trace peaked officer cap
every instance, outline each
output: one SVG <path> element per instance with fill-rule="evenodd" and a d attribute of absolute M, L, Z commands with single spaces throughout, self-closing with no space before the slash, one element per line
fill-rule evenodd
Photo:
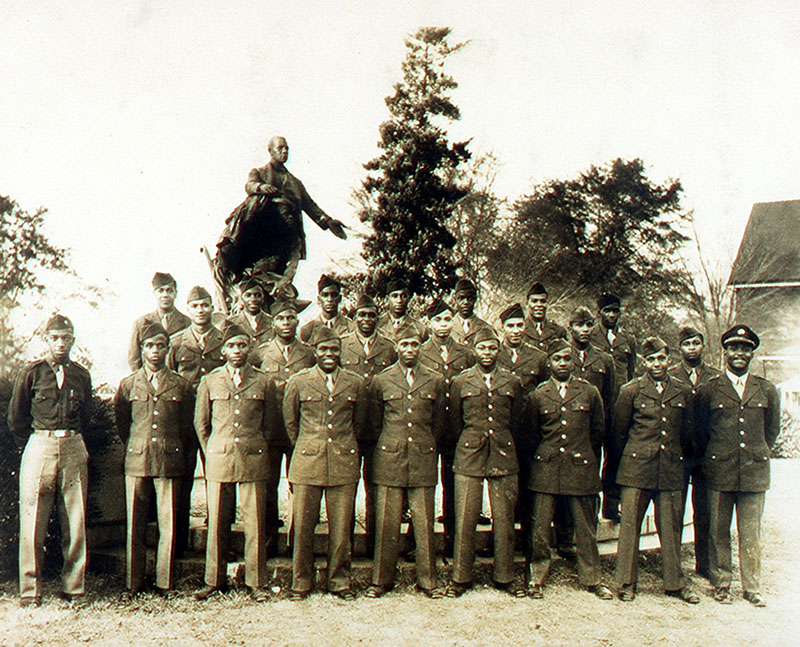
<path fill-rule="evenodd" d="M 606 308 L 612 307 L 616 307 L 616 309 L 619 309 L 621 305 L 621 300 L 616 295 L 609 293 L 604 293 L 597 299 L 597 304 L 598 310 L 602 310 Z"/>
<path fill-rule="evenodd" d="M 760 340 L 757 334 L 747 326 L 742 324 L 734 326 L 724 333 L 721 338 L 721 342 L 724 349 L 730 343 L 738 342 L 750 344 L 755 350 L 760 344 Z"/>

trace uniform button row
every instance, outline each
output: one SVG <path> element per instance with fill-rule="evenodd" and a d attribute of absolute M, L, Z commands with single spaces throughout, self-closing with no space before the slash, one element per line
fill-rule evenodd
<path fill-rule="evenodd" d="M 662 417 L 662 420 L 663 422 L 667 422 L 667 418 L 666 417 Z"/>
<path fill-rule="evenodd" d="M 668 433 L 664 430 L 662 430 L 661 433 L 662 436 L 666 436 L 667 434 Z"/>
<path fill-rule="evenodd" d="M 566 451 L 564 447 L 560 447 L 559 450 L 562 454 L 563 453 Z"/>
<path fill-rule="evenodd" d="M 489 416 L 488 419 L 488 421 L 492 422 L 493 421 L 493 417 L 491 416 Z"/>
<path fill-rule="evenodd" d="M 745 443 L 740 443 L 740 447 L 743 448 L 747 447 L 746 446 Z"/>
<path fill-rule="evenodd" d="M 561 438 L 564 439 L 568 438 L 567 437 L 566 434 L 561 434 Z"/>
<path fill-rule="evenodd" d="M 561 420 L 561 424 L 563 425 L 567 425 L 568 424 L 566 420 Z"/>
<path fill-rule="evenodd" d="M 666 408 L 666 404 L 662 403 L 661 406 L 661 408 Z"/>
<path fill-rule="evenodd" d="M 666 449 L 665 445 L 661 445 L 660 448 L 661 450 L 665 450 Z"/>
<path fill-rule="evenodd" d="M 234 422 L 234 425 L 233 426 L 237 428 L 239 427 L 239 423 L 238 422 Z"/>
<path fill-rule="evenodd" d="M 328 443 L 331 443 L 333 439 L 330 436 L 327 440 Z"/>
<path fill-rule="evenodd" d="M 410 422 L 408 422 L 407 425 L 409 428 L 412 427 L 412 423 Z"/>
<path fill-rule="evenodd" d="M 562 405 L 561 410 L 563 412 L 567 411 L 566 410 L 566 407 L 563 407 Z"/>
<path fill-rule="evenodd" d="M 154 402 L 157 402 L 158 401 L 158 397 L 156 396 L 154 396 L 153 399 Z"/>
<path fill-rule="evenodd" d="M 328 415 L 332 415 L 333 413 L 334 412 L 330 409 L 327 411 Z"/>
<path fill-rule="evenodd" d="M 327 426 L 328 429 L 332 429 L 332 423 L 328 423 Z"/>
<path fill-rule="evenodd" d="M 240 414 L 240 411 L 240 410 L 238 409 L 234 410 L 234 412 L 237 416 L 238 415 Z"/>
<path fill-rule="evenodd" d="M 159 414 L 158 410 L 154 410 L 153 415 L 155 416 L 159 415 Z"/>
<path fill-rule="evenodd" d="M 745 432 L 746 431 L 742 430 L 739 432 L 741 436 L 744 436 L 745 434 Z"/>
<path fill-rule="evenodd" d="M 234 440 L 234 442 L 240 442 L 240 441 L 239 437 L 235 437 Z"/>
<path fill-rule="evenodd" d="M 744 418 L 742 417 L 740 417 L 739 420 L 739 422 L 743 423 L 744 422 Z"/>
<path fill-rule="evenodd" d="M 413 412 L 412 408 L 408 408 L 407 410 L 407 414 L 408 412 L 409 414 L 413 413 Z"/>
<path fill-rule="evenodd" d="M 152 442 L 156 442 L 157 440 L 157 438 L 156 437 L 152 437 L 151 440 Z"/>
<path fill-rule="evenodd" d="M 412 437 L 408 437 L 408 442 L 413 442 L 413 438 Z"/>
<path fill-rule="evenodd" d="M 491 409 L 489 410 L 493 409 L 493 404 L 489 403 L 488 405 L 488 409 Z"/>
<path fill-rule="evenodd" d="M 236 400 L 240 399 L 240 396 L 239 395 L 235 395 L 234 398 Z"/>
<path fill-rule="evenodd" d="M 153 425 L 152 423 L 152 427 L 153 429 L 157 429 L 158 425 L 154 423 Z"/>

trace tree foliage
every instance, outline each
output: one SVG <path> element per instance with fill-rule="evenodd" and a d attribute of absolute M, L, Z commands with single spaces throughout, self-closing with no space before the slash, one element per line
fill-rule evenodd
<path fill-rule="evenodd" d="M 364 165 L 368 175 L 355 197 L 362 221 L 370 223 L 373 231 L 364 241 L 363 255 L 370 268 L 370 282 L 380 293 L 389 277 L 402 277 L 408 281 L 413 293 L 428 294 L 440 292 L 453 287 L 457 265 L 452 252 L 456 240 L 447 226 L 455 206 L 468 192 L 454 171 L 470 158 L 466 142 L 450 143 L 445 127 L 446 123 L 460 118 L 460 111 L 451 99 L 451 93 L 458 85 L 444 70 L 445 60 L 467 44 L 449 42 L 450 28 L 421 28 L 405 41 L 407 52 L 402 67 L 403 79 L 394 85 L 394 94 L 386 98 L 391 117 L 379 126 L 381 155 Z"/>

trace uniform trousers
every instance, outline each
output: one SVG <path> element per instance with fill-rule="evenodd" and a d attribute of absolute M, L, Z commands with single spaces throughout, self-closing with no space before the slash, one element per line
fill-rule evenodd
<path fill-rule="evenodd" d="M 549 573 L 552 561 L 550 542 L 550 528 L 559 500 L 567 505 L 574 520 L 577 555 L 577 569 L 581 585 L 587 587 L 599 584 L 601 577 L 601 567 L 596 534 L 597 514 L 596 503 L 597 499 L 596 495 L 570 496 L 561 496 L 545 493 L 533 492 L 533 509 L 531 523 L 533 530 L 533 551 L 530 568 L 531 582 L 541 586 Z"/>
<path fill-rule="evenodd" d="M 266 485 L 267 498 L 265 508 L 265 523 L 267 543 L 271 554 L 277 554 L 278 546 L 280 517 L 279 512 L 279 489 L 281 474 L 281 467 L 284 455 L 286 457 L 285 472 L 287 476 L 292 453 L 291 446 L 276 444 L 270 444 L 267 452 L 268 474 Z M 288 519 L 287 527 L 291 528 L 291 519 Z M 291 494 L 290 496 L 290 511 L 291 509 Z M 287 537 L 291 536 L 290 532 Z"/>
<path fill-rule="evenodd" d="M 456 515 L 455 490 L 455 475 L 453 470 L 454 458 L 454 454 L 444 454 L 440 455 L 441 488 L 442 496 L 442 512 L 445 537 L 445 543 L 452 541 L 454 536 L 456 523 L 455 519 Z"/>
<path fill-rule="evenodd" d="M 193 447 L 186 447 L 185 452 L 185 477 L 181 479 L 178 506 L 176 518 L 176 552 L 179 556 L 189 549 L 191 514 L 191 508 L 192 492 L 195 481 L 195 474 L 198 460 L 198 456 L 202 464 L 203 458 L 196 443 Z"/>
<path fill-rule="evenodd" d="M 207 585 L 222 588 L 226 585 L 227 571 L 225 557 L 228 551 L 231 530 L 230 521 L 235 515 L 236 487 L 237 486 L 245 538 L 244 554 L 245 562 L 245 585 L 255 588 L 264 586 L 266 582 L 266 567 L 267 551 L 265 543 L 265 531 L 266 481 L 258 481 L 234 483 L 208 481 L 206 487 L 207 491 L 209 518 L 206 558 L 205 581 Z"/>
<path fill-rule="evenodd" d="M 710 554 L 711 582 L 716 587 L 730 588 L 732 580 L 731 534 L 731 525 L 734 507 L 736 508 L 737 528 L 739 536 L 739 557 L 742 585 L 745 592 L 754 593 L 759 592 L 761 565 L 761 521 L 763 516 L 765 500 L 765 492 L 720 491 L 709 488 L 710 520 Z"/>
<path fill-rule="evenodd" d="M 404 494 L 407 494 L 416 545 L 416 573 L 418 586 L 424 589 L 433 589 L 436 585 L 434 535 L 435 486 L 425 487 L 398 487 L 375 485 L 376 538 L 372 577 L 372 583 L 379 586 L 388 586 L 394 583 L 401 542 L 400 530 L 402 514 L 404 510 Z"/>
<path fill-rule="evenodd" d="M 372 554 L 375 544 L 376 516 L 376 499 L 375 486 L 372 476 L 374 443 L 363 443 L 359 442 L 358 447 L 359 455 L 362 462 L 362 482 L 364 487 L 365 497 L 365 522 L 366 544 L 366 555 Z M 355 507 L 354 510 L 352 528 L 351 532 L 355 533 Z"/>
<path fill-rule="evenodd" d="M 350 531 L 357 484 L 328 487 L 298 484 L 292 484 L 293 494 L 292 502 L 293 510 L 293 573 L 292 590 L 298 592 L 309 592 L 313 589 L 314 579 L 314 539 L 315 527 L 319 520 L 320 504 L 324 493 L 329 527 L 328 542 L 328 590 L 333 592 L 350 589 L 350 565 L 352 552 Z"/>
<path fill-rule="evenodd" d="M 41 597 L 41 568 L 47 527 L 54 500 L 57 504 L 62 536 L 62 550 L 64 561 L 62 573 L 63 592 L 72 595 L 82 595 L 86 593 L 85 578 L 87 562 L 86 512 L 88 480 L 87 452 L 83 439 L 79 434 L 62 437 L 34 431 L 29 438 L 21 460 L 20 473 L 20 528 L 19 561 L 20 593 L 22 598 Z"/>
<path fill-rule="evenodd" d="M 701 466 L 697 464 L 691 471 L 686 473 L 683 492 L 683 508 L 682 519 L 684 518 L 688 492 L 689 481 L 691 476 L 692 492 L 693 522 L 695 553 L 695 568 L 698 573 L 705 574 L 710 574 L 709 544 L 710 520 L 709 495 L 706 479 Z"/>
<path fill-rule="evenodd" d="M 530 477 L 532 466 L 532 456 L 531 452 L 523 451 L 518 451 L 518 460 L 520 468 L 519 477 L 520 486 L 515 516 L 515 521 L 519 521 L 522 534 L 523 548 L 523 553 L 528 561 L 531 557 L 533 548 L 532 537 L 532 528 L 531 524 L 534 493 L 526 487 Z"/>
<path fill-rule="evenodd" d="M 612 443 L 611 434 L 607 434 L 604 444 L 604 460 L 602 472 L 602 490 L 603 494 L 602 511 L 604 518 L 615 520 L 620 519 L 621 492 L 621 488 L 616 482 L 617 471 L 619 466 L 619 460 L 612 458 L 614 455 L 612 448 Z"/>
<path fill-rule="evenodd" d="M 143 588 L 145 576 L 147 547 L 146 542 L 148 515 L 153 498 L 155 498 L 159 536 L 156 558 L 156 586 L 161 589 L 172 589 L 174 584 L 173 576 L 176 541 L 176 517 L 182 478 L 139 477 L 125 475 L 127 514 L 126 553 L 126 585 L 129 590 L 136 591 Z"/>
<path fill-rule="evenodd" d="M 513 581 L 514 543 L 514 516 L 518 495 L 518 478 L 517 474 L 494 477 L 475 477 L 455 474 L 455 497 L 456 519 L 453 573 L 453 582 L 460 584 L 472 583 L 475 552 L 475 542 L 477 523 L 482 507 L 484 480 L 488 483 L 490 503 L 492 511 L 493 527 L 494 581 L 503 584 Z"/>
<path fill-rule="evenodd" d="M 618 587 L 636 585 L 641 526 L 650 503 L 654 502 L 656 527 L 659 536 L 663 566 L 663 582 L 666 591 L 676 591 L 682 589 L 685 585 L 680 558 L 682 523 L 682 494 L 680 490 L 648 490 L 624 486 L 621 489 L 621 518 L 615 579 Z"/>

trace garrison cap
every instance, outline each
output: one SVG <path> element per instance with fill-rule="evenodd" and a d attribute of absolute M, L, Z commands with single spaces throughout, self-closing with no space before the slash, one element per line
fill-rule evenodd
<path fill-rule="evenodd" d="M 659 352 L 663 350 L 669 352 L 668 346 L 664 340 L 656 336 L 652 336 L 645 339 L 641 348 L 641 354 L 643 358 Z"/>
<path fill-rule="evenodd" d="M 377 306 L 374 301 L 370 296 L 366 294 L 361 294 L 355 307 L 355 311 L 363 310 L 368 309 L 372 309 L 377 310 Z"/>
<path fill-rule="evenodd" d="M 397 291 L 404 290 L 409 290 L 409 287 L 406 281 L 400 278 L 393 278 L 388 281 L 386 289 L 387 294 Z"/>
<path fill-rule="evenodd" d="M 488 327 L 483 327 L 478 330 L 473 337 L 472 344 L 476 345 L 481 342 L 489 341 L 493 340 L 499 342 L 499 338 L 497 334 L 494 329 L 487 326 Z"/>
<path fill-rule="evenodd" d="M 187 304 L 192 302 L 206 299 L 210 301 L 213 300 L 211 296 L 205 288 L 201 286 L 192 287 L 187 296 Z"/>
<path fill-rule="evenodd" d="M 406 339 L 417 338 L 421 341 L 422 337 L 420 331 L 415 325 L 405 324 L 398 329 L 394 334 L 394 338 L 396 343 Z"/>
<path fill-rule="evenodd" d="M 594 322 L 595 317 L 591 311 L 585 306 L 579 306 L 574 309 L 570 315 L 569 322 L 570 324 L 577 323 L 577 324 L 590 322 Z"/>
<path fill-rule="evenodd" d="M 552 355 L 565 349 L 571 349 L 571 344 L 562 338 L 558 337 L 552 340 L 549 344 L 547 349 L 547 353 L 548 357 L 552 356 Z"/>
<path fill-rule="evenodd" d="M 144 327 L 140 336 L 140 342 L 142 343 L 148 339 L 161 335 L 163 335 L 169 341 L 169 335 L 165 328 L 159 322 L 151 322 Z"/>
<path fill-rule="evenodd" d="M 729 344 L 736 342 L 746 343 L 751 345 L 755 350 L 760 344 L 760 340 L 757 334 L 747 326 L 742 324 L 738 324 L 731 328 L 722 335 L 721 339 L 721 343 L 724 349 Z"/>
<path fill-rule="evenodd" d="M 318 293 L 321 293 L 324 288 L 331 287 L 338 287 L 341 291 L 341 282 L 338 280 L 326 274 L 322 274 L 319 279 L 318 284 Z"/>
<path fill-rule="evenodd" d="M 680 330 L 679 337 L 679 343 L 683 343 L 683 342 L 693 338 L 698 337 L 704 342 L 704 337 L 703 333 L 696 329 L 692 327 L 684 327 Z"/>
<path fill-rule="evenodd" d="M 242 294 L 247 291 L 258 288 L 265 292 L 264 288 L 260 281 L 254 277 L 250 277 L 243 280 L 239 283 L 239 288 Z"/>
<path fill-rule="evenodd" d="M 465 278 L 459 278 L 455 284 L 454 293 L 457 294 L 461 292 L 471 292 L 477 294 L 477 288 L 475 284 L 470 280 Z"/>
<path fill-rule="evenodd" d="M 514 303 L 500 313 L 499 318 L 502 323 L 504 323 L 509 319 L 515 318 L 519 318 L 524 319 L 524 311 L 522 307 L 519 303 Z"/>
<path fill-rule="evenodd" d="M 313 335 L 309 342 L 312 346 L 316 346 L 321 343 L 329 341 L 335 341 L 340 342 L 341 340 L 340 336 L 334 329 L 327 326 L 318 326 L 315 330 Z"/>
<path fill-rule="evenodd" d="M 297 315 L 301 310 L 294 299 L 278 298 L 270 306 L 270 315 L 274 317 L 283 312 L 289 310 L 293 310 Z"/>
<path fill-rule="evenodd" d="M 74 332 L 74 326 L 70 319 L 60 314 L 54 314 L 47 322 L 45 328 L 46 332 L 54 331 L 58 330 L 61 331 L 65 330 L 70 332 Z"/>
<path fill-rule="evenodd" d="M 172 275 L 168 273 L 156 272 L 153 277 L 151 282 L 153 289 L 157 289 L 166 286 L 171 285 L 174 287 L 176 286 L 176 282 Z"/>
<path fill-rule="evenodd" d="M 250 335 L 240 326 L 237 324 L 232 324 L 227 326 L 224 332 L 223 337 L 223 344 L 232 339 L 237 337 L 244 336 L 250 339 Z"/>
<path fill-rule="evenodd" d="M 426 316 L 430 319 L 448 310 L 452 315 L 453 309 L 447 302 L 440 298 L 436 298 L 428 307 L 425 312 Z"/>
<path fill-rule="evenodd" d="M 533 295 L 543 295 L 547 296 L 548 294 L 546 289 L 542 283 L 537 281 L 532 284 L 528 291 L 527 296 L 529 297 Z"/>
<path fill-rule="evenodd" d="M 617 309 L 619 309 L 621 305 L 621 301 L 619 297 L 611 293 L 603 293 L 597 300 L 597 304 L 598 310 L 602 310 L 610 307 L 614 307 Z"/>

